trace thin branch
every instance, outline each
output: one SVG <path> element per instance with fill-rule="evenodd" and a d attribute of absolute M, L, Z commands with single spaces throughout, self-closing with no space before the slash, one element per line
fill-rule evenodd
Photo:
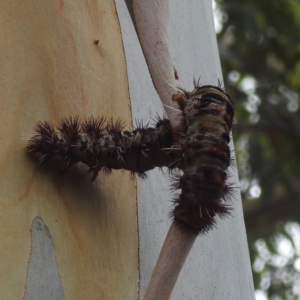
<path fill-rule="evenodd" d="M 143 300 L 165 300 L 169 299 L 180 272 L 197 236 L 197 232 L 190 230 L 182 230 L 174 221 L 171 225 L 165 240 L 158 259 L 154 269 L 145 295 Z"/>
<path fill-rule="evenodd" d="M 180 124 L 180 120 L 177 113 L 168 107 L 178 109 L 177 103 L 172 100 L 172 95 L 178 92 L 176 84 L 173 62 L 170 47 L 168 24 L 169 16 L 169 0 L 162 0 L 158 1 L 154 0 L 132 0 L 132 6 L 134 15 L 134 19 L 139 39 L 154 85 L 163 104 L 170 107 L 164 106 L 173 128 L 177 128 Z"/>

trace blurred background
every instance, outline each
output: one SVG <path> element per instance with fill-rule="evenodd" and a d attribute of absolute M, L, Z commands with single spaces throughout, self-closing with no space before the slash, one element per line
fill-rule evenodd
<path fill-rule="evenodd" d="M 213 0 L 215 24 L 226 90 L 234 99 L 236 108 L 236 125 L 233 133 L 239 172 L 246 226 L 257 300 L 300 299 L 300 112 L 299 108 L 300 76 L 300 0 L 274 0 L 270 1 L 254 0 Z"/>

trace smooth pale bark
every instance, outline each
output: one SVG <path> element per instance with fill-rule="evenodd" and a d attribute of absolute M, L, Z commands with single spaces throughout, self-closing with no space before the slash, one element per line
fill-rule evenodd
<path fill-rule="evenodd" d="M 35 300 L 44 299 L 65 300 L 64 293 L 62 285 L 56 258 L 55 251 L 50 232 L 46 225 L 40 217 L 37 217 L 33 219 L 31 230 L 32 240 L 30 257 L 24 294 L 24 300 Z"/>
<path fill-rule="evenodd" d="M 114 172 L 112 176 L 100 175 L 95 183 L 91 183 L 85 166 L 75 166 L 63 175 L 58 173 L 64 166 L 55 160 L 39 167 L 36 160 L 29 157 L 25 151 L 26 141 L 32 134 L 36 121 L 44 120 L 56 123 L 63 117 L 78 115 L 82 118 L 101 115 L 115 118 L 120 117 L 130 126 L 131 116 L 125 60 L 119 24 L 114 1 L 110 0 L 89 1 L 44 1 L 2 0 L 0 6 L 0 97 L 1 101 L 0 134 L 1 145 L 0 154 L 0 235 L 1 239 L 0 256 L 0 299 L 22 299 L 33 272 L 29 272 L 32 247 L 40 244 L 31 242 L 31 225 L 34 218 L 40 217 L 50 232 L 65 299 L 138 299 L 138 247 L 136 193 L 135 183 L 126 173 Z M 52 286 L 52 294 L 42 300 L 61 299 Z M 35 274 L 41 285 L 46 283 L 51 287 L 51 282 L 43 282 L 46 277 Z M 38 249 L 32 249 L 32 255 L 36 255 Z M 42 239 L 40 234 L 36 239 Z"/>
<path fill-rule="evenodd" d="M 238 192 L 232 201 L 233 210 L 231 218 L 224 220 L 217 219 L 217 227 L 204 236 L 197 238 L 181 272 L 171 296 L 171 300 L 194 299 L 233 300 L 254 300 L 254 293 L 250 262 L 240 197 Z M 170 5 L 170 48 L 172 52 L 175 65 L 180 77 L 179 84 L 187 90 L 193 90 L 193 79 L 201 77 L 201 83 L 216 85 L 222 77 L 213 21 L 211 2 L 204 0 L 193 0 L 188 3 L 180 0 L 171 0 Z M 168 174 L 153 170 L 146 181 L 138 180 L 138 196 L 140 255 L 141 289 L 140 294 L 142 299 L 145 294 L 152 273 L 171 223 L 167 217 L 171 207 L 172 194 L 169 189 L 169 183 Z M 126 57 L 133 115 L 135 120 L 139 115 L 149 122 L 157 113 L 162 115 L 162 106 L 157 92 L 149 82 L 148 66 L 144 58 L 130 18 L 123 0 L 116 0 L 121 26 Z M 239 186 L 236 170 L 230 170 L 235 185 Z"/>

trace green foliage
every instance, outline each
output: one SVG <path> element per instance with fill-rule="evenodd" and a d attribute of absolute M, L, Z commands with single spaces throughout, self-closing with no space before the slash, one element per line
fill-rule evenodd
<path fill-rule="evenodd" d="M 220 11 L 222 28 L 218 34 L 218 41 L 226 89 L 235 100 L 237 125 L 234 134 L 244 205 L 244 212 L 253 264 L 259 256 L 255 244 L 258 240 L 263 241 L 271 255 L 276 255 L 277 249 L 272 241 L 281 232 L 280 238 L 284 237 L 294 243 L 285 231 L 282 224 L 279 230 L 278 222 L 300 221 L 300 104 L 299 96 L 300 88 L 300 0 L 276 0 L 272 1 L 250 0 L 220 0 L 216 2 Z M 294 278 L 290 284 L 278 284 L 278 280 L 273 275 L 280 269 L 276 264 L 266 263 L 260 272 L 253 272 L 257 290 L 263 288 L 259 285 L 268 275 L 271 279 L 267 294 L 271 297 L 276 295 L 281 298 L 273 299 L 297 299 L 290 292 L 298 274 L 293 267 L 293 256 L 284 268 L 290 270 L 289 276 Z"/>
<path fill-rule="evenodd" d="M 262 238 L 258 240 L 252 245 L 251 250 L 253 257 L 253 265 L 254 281 L 256 288 L 267 292 L 269 299 L 299 299 L 300 289 L 300 272 L 299 274 L 300 260 L 299 256 L 300 252 L 300 228 L 298 224 L 294 223 L 287 223 L 289 224 L 277 226 L 276 233 L 267 238 Z"/>

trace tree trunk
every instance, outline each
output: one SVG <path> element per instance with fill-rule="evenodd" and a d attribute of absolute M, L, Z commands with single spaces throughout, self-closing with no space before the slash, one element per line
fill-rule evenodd
<path fill-rule="evenodd" d="M 1 69 L 0 74 L 1 116 L 0 136 L 2 143 L 0 158 L 2 172 L 0 176 L 1 188 L 0 194 L 1 282 L 0 299 L 56 299 L 112 299 L 142 299 L 171 221 L 168 217 L 171 206 L 172 195 L 169 189 L 170 182 L 168 174 L 157 170 L 149 171 L 147 180 L 131 180 L 128 172 L 114 171 L 109 177 L 100 173 L 95 182 L 91 183 L 85 166 L 77 165 L 60 174 L 64 167 L 59 159 L 40 165 L 25 152 L 26 142 L 31 136 L 36 122 L 45 120 L 56 124 L 64 117 L 77 115 L 81 118 L 103 115 L 107 117 L 121 118 L 127 123 L 127 130 L 137 120 L 151 121 L 158 114 L 163 116 L 163 107 L 154 86 L 129 13 L 124 0 L 70 1 L 39 1 L 3 0 L 0 6 L 1 41 L 0 52 Z M 254 299 L 252 278 L 240 197 L 233 201 L 233 218 L 218 221 L 217 228 L 206 235 L 198 237 L 171 296 L 171 300 L 188 299 L 245 300 Z M 222 78 L 212 16 L 211 3 L 207 1 L 192 0 L 187 4 L 183 1 L 175 0 L 170 2 L 170 37 L 174 64 L 179 74 L 179 84 L 188 90 L 192 89 L 193 78 L 201 77 L 201 83 L 217 85 L 218 79 Z"/>
<path fill-rule="evenodd" d="M 59 172 L 65 167 L 58 162 L 51 162 L 40 166 L 26 154 L 25 147 L 37 121 L 46 120 L 56 124 L 64 117 L 77 115 L 82 118 L 101 115 L 114 118 L 121 117 L 130 127 L 131 121 L 130 102 L 124 52 L 119 22 L 114 1 L 109 0 L 89 1 L 1 1 L 0 16 L 2 30 L 0 34 L 1 84 L 1 167 L 3 171 L 1 175 L 1 258 L 2 287 L 0 293 L 0 299 L 21 299 L 24 293 L 25 300 L 40 299 L 137 299 L 139 279 L 136 192 L 136 182 L 123 172 L 115 172 L 110 176 L 101 176 L 92 184 L 84 166 L 74 166 L 63 175 Z M 53 247 L 44 247 L 45 243 L 53 243 Z"/>

